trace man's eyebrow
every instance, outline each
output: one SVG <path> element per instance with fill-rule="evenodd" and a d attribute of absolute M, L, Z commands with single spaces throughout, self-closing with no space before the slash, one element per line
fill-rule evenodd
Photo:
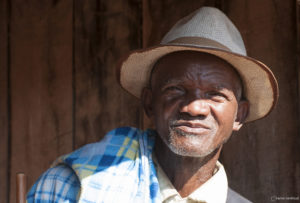
<path fill-rule="evenodd" d="M 169 85 L 177 85 L 183 83 L 183 80 L 181 79 L 175 78 L 177 79 L 172 78 L 174 79 L 169 79 L 163 82 L 162 83 L 161 88 L 163 88 Z M 223 83 L 219 83 L 212 86 L 212 88 L 216 90 L 220 90 L 227 89 L 226 85 L 222 84 Z"/>
<path fill-rule="evenodd" d="M 222 84 L 218 84 L 212 87 L 216 89 L 216 90 L 220 90 L 227 89 L 226 87 L 227 86 Z"/>
<path fill-rule="evenodd" d="M 165 81 L 164 81 L 161 86 L 162 88 L 171 84 L 173 85 L 176 84 L 182 83 L 182 80 L 180 79 L 169 79 Z"/>

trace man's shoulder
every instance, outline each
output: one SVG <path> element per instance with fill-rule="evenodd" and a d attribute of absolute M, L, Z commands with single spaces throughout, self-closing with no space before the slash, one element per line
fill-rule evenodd
<path fill-rule="evenodd" d="M 75 171 L 80 180 L 91 174 L 100 172 L 106 170 L 112 166 L 115 166 L 121 164 L 125 165 L 129 165 L 132 163 L 129 161 L 135 161 L 139 156 L 141 148 L 146 154 L 146 151 L 153 147 L 154 140 L 150 138 L 154 136 L 148 136 L 147 131 L 143 131 L 139 129 L 132 127 L 121 127 L 110 131 L 98 142 L 92 143 L 85 145 L 78 149 L 68 154 L 62 156 L 57 159 L 52 165 L 55 166 L 61 164 L 67 165 Z"/>
<path fill-rule="evenodd" d="M 250 201 L 235 191 L 228 187 L 227 199 L 226 203 L 251 203 L 251 201 Z"/>
<path fill-rule="evenodd" d="M 53 202 L 58 202 L 66 200 L 70 202 L 76 202 L 76 198 L 77 194 L 80 189 L 80 183 L 75 173 L 72 169 L 65 165 L 58 165 L 54 167 L 49 169 L 44 173 L 40 177 L 32 187 L 27 195 L 27 201 L 30 202 L 42 201 L 49 200 L 53 200 Z"/>
<path fill-rule="evenodd" d="M 142 132 L 141 130 L 133 127 L 120 127 L 114 129 L 110 131 L 100 140 L 98 142 L 90 143 L 84 145 L 72 152 L 68 154 L 66 154 L 60 157 L 55 161 L 53 165 L 56 165 L 60 163 L 65 162 L 66 158 L 72 161 L 75 159 L 80 158 L 80 159 L 84 158 L 89 159 L 93 157 L 94 156 L 98 157 L 96 156 L 102 155 L 106 153 L 112 153 L 114 152 L 110 152 L 111 148 L 116 149 L 125 145 L 130 144 L 130 141 L 135 140 L 137 140 L 138 136 L 138 134 Z"/>
<path fill-rule="evenodd" d="M 116 167 L 120 166 L 118 169 L 122 171 L 132 168 L 135 162 L 140 155 L 140 151 L 142 148 L 143 153 L 147 153 L 152 147 L 153 141 L 148 135 L 147 131 L 143 131 L 139 129 L 131 127 L 121 127 L 108 132 L 101 141 L 85 145 L 78 149 L 68 154 L 59 157 L 52 165 L 53 167 L 47 170 L 39 179 L 28 194 L 28 200 L 43 200 L 49 198 L 52 200 L 56 199 L 63 200 L 60 198 L 68 198 L 69 201 L 76 202 L 76 198 L 79 190 L 82 186 L 82 180 L 86 177 L 97 173 L 96 179 L 100 177 L 103 179 L 105 173 L 107 177 L 111 177 L 115 176 L 115 173 L 111 173 L 106 170 L 112 166 Z M 102 181 L 103 185 L 104 184 L 112 179 L 107 178 L 106 182 Z M 65 194 L 60 194 L 61 190 Z M 137 171 L 139 171 L 139 167 L 137 167 Z M 91 181 L 95 179 L 87 179 Z"/>

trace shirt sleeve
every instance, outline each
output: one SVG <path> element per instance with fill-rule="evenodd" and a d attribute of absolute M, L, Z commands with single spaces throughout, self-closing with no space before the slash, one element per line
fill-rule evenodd
<path fill-rule="evenodd" d="M 75 203 L 77 198 L 80 191 L 80 183 L 76 174 L 72 169 L 65 165 L 59 165 L 49 169 L 43 174 L 41 176 L 33 186 L 30 190 L 27 195 L 27 203 L 35 203 L 39 202 L 43 203 L 50 202 L 66 202 Z"/>

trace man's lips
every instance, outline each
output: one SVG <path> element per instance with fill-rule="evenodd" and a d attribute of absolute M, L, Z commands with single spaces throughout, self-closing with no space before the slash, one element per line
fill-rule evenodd
<path fill-rule="evenodd" d="M 178 129 L 184 132 L 191 134 L 197 134 L 195 135 L 207 133 L 210 129 L 209 127 L 201 122 L 195 121 L 176 121 L 172 126 L 172 128 Z"/>

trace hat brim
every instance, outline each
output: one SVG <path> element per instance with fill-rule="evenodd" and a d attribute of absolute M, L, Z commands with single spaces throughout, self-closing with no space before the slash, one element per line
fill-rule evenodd
<path fill-rule="evenodd" d="M 224 50 L 214 48 L 182 45 L 160 45 L 154 47 L 133 51 L 122 59 L 119 64 L 118 76 L 119 82 L 124 89 L 139 99 L 143 88 L 149 85 L 149 77 L 154 64 L 155 64 L 158 59 L 167 54 L 178 51 L 189 50 L 208 53 L 214 55 L 223 59 L 232 65 L 238 72 L 243 82 L 244 90 L 243 94 L 246 97 L 250 104 L 249 112 L 245 122 L 253 121 L 265 117 L 274 107 L 278 98 L 278 84 L 273 74 L 266 65 L 252 58 Z"/>

